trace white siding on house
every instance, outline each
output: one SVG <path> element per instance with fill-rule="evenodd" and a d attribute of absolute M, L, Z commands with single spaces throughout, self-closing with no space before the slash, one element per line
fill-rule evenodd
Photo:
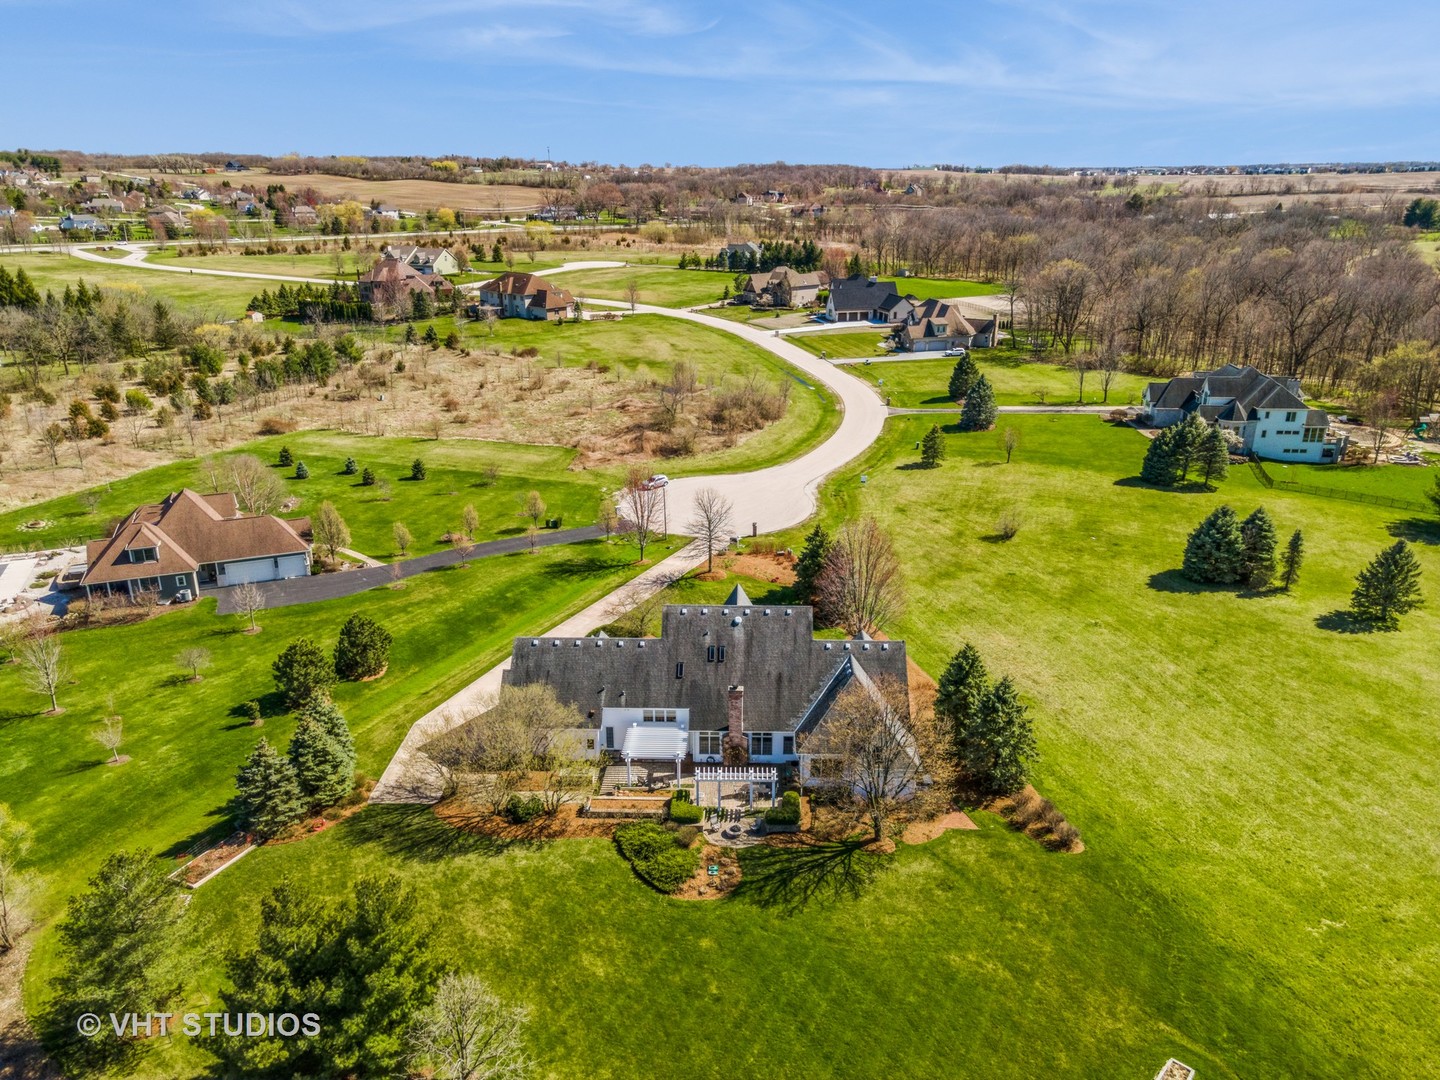
<path fill-rule="evenodd" d="M 601 716 L 599 733 L 600 747 L 606 749 L 620 750 L 624 743 L 625 733 L 631 725 L 644 723 L 644 713 L 654 710 L 649 707 L 603 707 L 601 711 Z M 656 723 L 656 726 L 670 726 L 682 731 L 688 730 L 689 716 L 689 709 L 673 709 L 676 715 L 673 723 Z"/>
<path fill-rule="evenodd" d="M 231 561 L 217 564 L 217 585 L 229 586 L 307 576 L 309 572 L 309 557 L 304 553 L 294 553 L 280 556 Z"/>

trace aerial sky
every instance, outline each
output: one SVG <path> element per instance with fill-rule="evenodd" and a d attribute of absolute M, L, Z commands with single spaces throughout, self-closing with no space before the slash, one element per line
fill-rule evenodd
<path fill-rule="evenodd" d="M 717 165 L 778 160 L 892 166 L 936 163 L 1081 165 L 1440 159 L 1440 27 L 1432 0 L 917 0 L 906 3 L 650 0 L 148 0 L 102 4 L 72 0 L 0 0 L 8 100 L 0 124 L 2 146 L 132 153 L 170 151 L 329 154 L 520 155 L 583 162 Z"/>

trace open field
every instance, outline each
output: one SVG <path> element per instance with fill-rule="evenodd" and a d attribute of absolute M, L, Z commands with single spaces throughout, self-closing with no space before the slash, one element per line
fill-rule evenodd
<path fill-rule="evenodd" d="M 631 544 L 581 543 L 488 559 L 411 578 L 404 589 L 380 588 L 341 600 L 263 611 L 259 635 L 242 634 L 243 620 L 215 616 L 211 599 L 134 625 L 72 631 L 59 638 L 72 676 L 59 695 L 67 711 L 56 718 L 39 714 L 46 702 L 22 689 L 17 666 L 0 666 L 0 785 L 17 816 L 32 825 L 36 836 L 35 868 L 47 876 L 47 911 L 52 911 L 117 845 L 179 851 L 201 834 L 224 826 L 223 806 L 232 794 L 233 774 L 261 736 L 283 747 L 294 725 L 274 689 L 269 664 L 294 639 L 310 636 L 329 652 L 346 617 L 361 611 L 391 630 L 395 643 L 386 675 L 374 682 L 339 684 L 334 694 L 354 733 L 362 773 L 378 777 L 412 721 L 506 656 L 513 636 L 549 627 L 634 574 Z M 124 720 L 126 765 L 107 768 L 104 751 L 86 734 L 105 716 L 110 698 Z M 202 644 L 215 658 L 200 684 L 190 684 L 171 659 L 182 645 Z M 261 700 L 265 727 L 252 729 L 237 711 L 249 699 Z"/>
<path fill-rule="evenodd" d="M 1438 994 L 1426 968 L 1440 935 L 1426 914 L 1440 899 L 1432 871 L 1440 846 L 1423 824 L 1437 779 L 1427 708 L 1440 686 L 1429 657 L 1438 615 L 1422 610 L 1398 634 L 1342 635 L 1316 624 L 1345 601 L 1355 571 L 1398 530 L 1415 534 L 1432 589 L 1440 531 L 1352 504 L 1265 491 L 1241 468 L 1214 493 L 1154 491 L 1134 483 L 1145 440 L 1092 417 L 1025 416 L 1015 463 L 1002 466 L 991 435 L 950 435 L 941 469 L 908 469 L 925 418 L 892 422 L 880 444 L 825 487 L 825 518 L 876 513 L 895 535 L 910 586 L 910 609 L 891 630 L 933 674 L 962 640 L 976 641 L 993 673 L 1012 675 L 1034 710 L 1042 755 L 1035 782 L 1083 830 L 1085 853 L 1054 855 L 978 811 L 979 832 L 951 834 L 901 852 L 857 895 L 807 903 L 799 865 L 747 854 L 749 885 L 722 903 L 670 902 L 641 886 L 603 839 L 504 847 L 442 827 L 427 809 L 374 807 L 306 842 L 261 849 L 197 893 L 194 910 L 216 933 L 187 943 L 185 1009 L 215 1008 L 220 959 L 207 940 L 248 941 L 260 895 L 287 875 L 339 896 L 359 874 L 391 869 L 415 883 L 445 956 L 535 1011 L 525 1037 L 548 1074 L 622 1078 L 650 1056 L 687 1077 L 782 1074 L 798 1059 L 812 1077 L 961 1075 L 1006 1078 L 1147 1076 L 1173 1053 L 1209 1076 L 1387 1077 L 1422 1069 L 1435 1048 L 1425 1023 Z M 1189 586 L 1175 574 L 1187 530 L 1222 499 L 1244 514 L 1263 500 L 1285 534 L 1303 526 L 1310 555 L 1296 592 L 1257 597 Z M 865 1023 L 734 1026 L 721 1046 L 706 1038 L 715 1014 L 759 1014 L 798 980 L 810 1015 L 864 1017 Z M 201 1046 L 176 1039 L 146 1057 L 144 1076 L 196 1076 L 207 1067 Z M 1010 508 L 1022 513 L 1022 532 L 1008 544 L 989 542 L 997 514 Z M 33 1004 L 52 954 L 45 938 L 27 981 Z M 587 1036 L 598 994 L 606 1010 L 606 1038 Z M 655 1000 L 687 1000 L 686 1016 L 656 1016 Z M 1407 471 L 1366 473 L 1385 489 Z M 839 858 L 827 872 L 845 880 L 847 863 Z"/>
<path fill-rule="evenodd" d="M 236 187 L 282 184 L 290 193 L 312 188 L 328 201 L 351 199 L 367 204 L 376 201 L 406 210 L 421 211 L 437 208 L 472 209 L 487 213 L 538 208 L 555 195 L 553 190 L 512 185 L 465 184 L 419 179 L 371 180 L 319 173 L 275 174 L 261 168 L 222 177 L 177 177 L 172 174 L 161 174 L 160 178 L 174 184 L 184 185 L 191 181 L 208 185 L 227 179 Z M 142 169 L 134 175 L 145 175 Z"/>
<path fill-rule="evenodd" d="M 626 284 L 633 279 L 638 283 L 638 303 L 672 307 L 688 307 L 718 301 L 727 286 L 733 287 L 733 273 L 699 270 L 682 270 L 666 267 L 628 267 L 580 271 L 565 274 L 559 283 L 578 296 L 627 302 Z"/>
<path fill-rule="evenodd" d="M 997 405 L 1076 404 L 1080 403 L 1076 380 L 1070 370 L 1056 364 L 1029 360 L 1028 354 L 1006 349 L 974 350 L 975 362 L 994 387 Z M 955 407 L 947 395 L 948 383 L 956 361 L 952 358 L 847 365 L 845 369 L 873 384 L 879 394 L 897 407 Z M 1121 372 L 1112 383 L 1106 403 L 1118 406 L 1138 404 L 1148 377 Z M 1100 404 L 1104 398 L 1098 372 L 1090 371 L 1085 380 L 1084 404 Z"/>
<path fill-rule="evenodd" d="M 895 277 L 893 281 L 897 292 L 903 296 L 910 295 L 920 299 L 946 299 L 998 295 L 1004 291 L 1003 284 L 955 279 L 908 277 Z M 892 280 L 888 276 L 883 280 Z"/>
<path fill-rule="evenodd" d="M 160 265 L 181 266 L 205 269 L 237 271 L 242 273 L 290 275 L 302 278 L 353 278 L 358 271 L 361 258 L 369 264 L 378 254 L 364 255 L 354 250 L 329 253 L 291 254 L 262 254 L 246 255 L 238 245 L 230 251 L 213 254 L 181 254 L 173 247 L 151 251 L 145 258 L 146 262 Z M 257 282 L 250 287 L 257 290 L 263 283 Z M 336 264 L 337 257 L 340 261 L 340 270 Z"/>
<path fill-rule="evenodd" d="M 464 506 L 475 505 L 482 524 L 474 539 L 482 541 L 523 533 L 526 522 L 517 514 L 528 491 L 538 489 L 547 505 L 546 517 L 564 517 L 567 527 L 593 523 L 603 484 L 619 480 L 600 471 L 571 471 L 574 451 L 554 447 L 462 440 L 379 438 L 313 430 L 258 439 L 218 456 L 213 484 L 209 461 L 193 458 L 153 468 L 90 490 L 98 500 L 93 514 L 86 509 L 83 492 L 0 514 L 0 550 L 63 546 L 105 536 L 107 523 L 146 502 L 155 502 L 184 486 L 199 491 L 225 490 L 224 458 L 246 452 L 273 466 L 281 448 L 286 446 L 311 471 L 308 480 L 295 480 L 293 469 L 274 468 L 290 496 L 300 501 L 285 516 L 313 515 L 323 500 L 333 502 L 350 528 L 353 549 L 382 560 L 400 557 L 394 548 L 392 524 L 402 520 L 415 537 L 410 556 L 444 549 L 443 534 L 459 530 Z M 360 486 L 360 476 L 340 473 L 347 456 L 354 456 L 360 469 L 373 468 L 384 485 Z M 426 461 L 428 477 L 419 483 L 409 480 L 411 462 L 418 457 Z M 39 520 L 51 523 L 43 529 L 21 529 L 22 524 Z M 499 470 L 493 484 L 484 475 L 488 466 Z"/>
<path fill-rule="evenodd" d="M 59 293 L 82 278 L 90 286 L 99 285 L 165 298 L 178 308 L 198 314 L 208 321 L 225 321 L 240 318 L 249 300 L 258 290 L 259 282 L 211 276 L 193 276 L 158 272 L 81 260 L 59 252 L 16 255 L 0 253 L 0 265 L 12 272 L 22 267 L 42 293 L 48 289 Z"/>

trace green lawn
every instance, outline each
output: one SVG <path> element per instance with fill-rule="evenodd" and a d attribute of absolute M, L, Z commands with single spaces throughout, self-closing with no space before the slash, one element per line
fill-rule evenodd
<path fill-rule="evenodd" d="M 557 276 L 556 282 L 578 296 L 628 302 L 627 285 L 632 279 L 638 283 L 638 303 L 671 307 L 688 307 L 718 301 L 726 286 L 733 286 L 733 273 L 699 270 L 680 270 L 669 266 L 647 265 L 571 272 Z M 575 258 L 604 258 L 584 253 Z"/>
<path fill-rule="evenodd" d="M 34 253 L 21 255 L 0 254 L 0 265 L 12 272 L 23 267 L 42 293 L 49 288 L 58 294 L 81 278 L 88 284 L 129 290 L 167 299 L 180 308 L 200 315 L 210 321 L 232 320 L 241 317 L 249 300 L 260 290 L 261 282 L 204 275 L 189 276 L 93 262 L 58 253 Z"/>
<path fill-rule="evenodd" d="M 336 255 L 340 256 L 343 268 L 337 276 L 351 279 L 358 270 L 357 253 L 353 251 L 303 254 L 263 254 L 245 255 L 243 246 L 238 245 L 230 250 L 215 254 L 201 255 L 190 254 L 180 255 L 174 247 L 153 251 L 146 256 L 145 262 L 162 265 L 181 266 L 259 274 L 271 274 L 330 279 L 337 277 L 335 261 Z M 260 245 L 251 245 L 258 251 Z M 368 262 L 374 256 L 367 256 Z"/>
<path fill-rule="evenodd" d="M 332 649 L 340 625 L 353 612 L 367 613 L 391 631 L 395 641 L 388 672 L 374 683 L 340 684 L 334 695 L 354 731 L 362 773 L 378 777 L 412 721 L 509 654 L 512 637 L 546 629 L 634 574 L 634 546 L 593 542 L 477 561 L 464 569 L 445 569 L 410 579 L 404 589 L 379 588 L 345 599 L 276 609 L 261 613 L 259 635 L 243 635 L 239 618 L 217 616 L 210 600 L 132 626 L 73 631 L 60 638 L 72 678 L 58 696 L 68 711 L 55 718 L 39 714 L 46 702 L 22 689 L 18 667 L 0 666 L 0 788 L 17 816 L 32 826 L 36 837 L 35 867 L 47 876 L 47 911 L 77 886 L 115 846 L 183 847 L 200 834 L 221 824 L 234 772 L 261 735 L 283 746 L 294 724 L 275 695 L 269 664 L 288 643 L 305 635 Z M 109 697 L 124 720 L 126 765 L 107 768 L 104 751 L 87 736 L 107 711 Z M 197 686 L 181 680 L 172 656 L 189 643 L 210 649 L 215 662 Z M 252 729 L 234 711 L 253 697 L 268 711 L 263 731 Z"/>
<path fill-rule="evenodd" d="M 1209 1077 L 1386 1077 L 1423 1072 L 1436 1049 L 1426 1019 L 1440 1002 L 1431 970 L 1440 942 L 1431 795 L 1440 779 L 1433 748 L 1435 610 L 1414 613 L 1399 634 L 1353 635 L 1322 628 L 1347 599 L 1354 573 L 1398 531 L 1423 538 L 1418 551 L 1433 589 L 1440 532 L 1362 505 L 1264 490 L 1247 469 L 1235 469 L 1218 493 L 1153 491 L 1135 483 L 1144 437 L 1088 416 L 1016 416 L 1023 438 L 1012 465 L 1002 464 L 993 433 L 947 436 L 948 458 L 939 470 L 909 469 L 925 417 L 892 421 L 880 443 L 823 489 L 824 519 L 873 512 L 893 531 L 909 585 L 909 609 L 890 630 L 932 674 L 964 639 L 978 644 L 993 672 L 1013 675 L 1034 712 L 1042 756 L 1034 780 L 1083 832 L 1084 854 L 1054 855 L 979 812 L 980 829 L 906 849 L 857 897 L 790 907 L 783 862 L 771 904 L 754 854 L 746 860 L 751 889 L 718 904 L 669 901 L 641 886 L 604 840 L 498 848 L 442 828 L 426 810 L 372 807 L 316 839 L 260 850 L 197 892 L 193 911 L 207 931 L 181 942 L 190 977 L 180 1009 L 212 1008 L 220 979 L 217 943 L 249 940 L 260 895 L 286 874 L 338 895 L 362 872 L 397 870 L 416 884 L 444 955 L 534 1011 L 525 1038 L 547 1076 L 623 1077 L 660 1061 L 667 1076 L 791 1075 L 800 1060 L 808 1077 L 1148 1077 L 1172 1054 Z M 1190 587 L 1175 574 L 1187 531 L 1223 499 L 1245 514 L 1263 501 L 1283 534 L 1303 526 L 1310 554 L 1296 592 L 1259 597 Z M 177 1040 L 148 1054 L 146 1076 L 197 1076 L 209 1066 L 202 1048 Z M 998 515 L 1018 510 L 1023 528 L 1009 544 L 991 542 Z M 54 941 L 43 938 L 27 984 L 33 1005 Z M 774 1023 L 731 1024 L 713 1038 L 718 1016 L 776 1017 Z M 267 657 L 282 636 L 268 626 L 259 643 Z M 1380 489 L 1397 482 L 1386 468 L 1369 474 Z M 706 599 L 734 582 L 691 586 Z"/>
<path fill-rule="evenodd" d="M 917 277 L 905 278 L 891 278 L 882 276 L 883 280 L 893 280 L 897 292 L 901 295 L 912 295 L 922 300 L 931 298 L 944 299 L 994 295 L 1004 292 L 1004 286 L 1000 284 L 960 279 L 924 278 Z"/>
<path fill-rule="evenodd" d="M 411 556 L 443 549 L 442 534 L 459 528 L 464 506 L 474 504 L 482 522 L 475 538 L 483 541 L 524 532 L 519 505 L 530 490 L 539 490 L 547 505 L 547 516 L 562 516 L 567 526 L 592 524 L 602 488 L 619 477 L 596 471 L 570 471 L 574 452 L 566 448 L 463 440 L 368 437 L 316 430 L 259 439 L 216 457 L 250 453 L 273 465 L 284 446 L 311 471 L 308 480 L 294 479 L 294 469 L 275 468 L 290 493 L 302 501 L 287 515 L 312 515 L 323 501 L 333 501 L 350 527 L 353 549 L 380 559 L 394 558 L 393 523 L 403 520 L 415 538 Z M 100 498 L 93 514 L 85 508 L 85 491 L 0 514 L 0 550 L 58 546 L 102 537 L 110 520 L 186 486 L 201 492 L 226 489 L 222 469 L 213 485 L 206 459 L 191 459 L 153 468 L 91 490 Z M 389 483 L 389 502 L 378 485 L 367 487 L 340 471 L 349 455 Z M 411 464 L 417 457 L 427 462 L 427 480 L 409 481 Z M 21 525 L 38 519 L 52 523 L 45 529 L 24 530 Z M 489 465 L 500 471 L 493 484 L 484 475 Z"/>
<path fill-rule="evenodd" d="M 991 381 L 998 405 L 1029 405 L 1043 403 L 1055 405 L 1079 404 L 1077 385 L 1072 371 L 1056 364 L 1035 362 L 1006 349 L 974 350 L 973 354 L 983 374 Z M 896 407 L 955 407 L 947 395 L 948 382 L 956 361 L 952 358 L 847 365 L 844 369 L 868 381 Z M 1118 406 L 1138 403 L 1148 378 L 1121 372 L 1110 387 L 1107 403 Z M 1084 404 L 1102 404 L 1102 391 L 1098 374 L 1092 370 L 1086 376 Z"/>
<path fill-rule="evenodd" d="M 884 356 L 888 353 L 881 347 L 888 337 L 888 332 L 877 327 L 868 327 L 858 330 L 792 334 L 786 336 L 786 340 L 818 356 L 823 352 L 830 358 L 856 358 Z"/>

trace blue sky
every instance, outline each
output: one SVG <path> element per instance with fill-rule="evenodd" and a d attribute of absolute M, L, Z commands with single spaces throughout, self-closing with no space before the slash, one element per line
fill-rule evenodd
<path fill-rule="evenodd" d="M 1432 0 L 1247 0 L 916 0 L 907 4 L 656 0 L 216 0 L 85 3 L 74 0 L 0 0 L 10 107 L 0 121 L 0 145 L 142 153 L 166 150 L 328 154 L 509 154 L 629 163 L 844 162 L 880 166 L 935 163 L 1110 164 L 1440 158 L 1440 34 Z"/>

